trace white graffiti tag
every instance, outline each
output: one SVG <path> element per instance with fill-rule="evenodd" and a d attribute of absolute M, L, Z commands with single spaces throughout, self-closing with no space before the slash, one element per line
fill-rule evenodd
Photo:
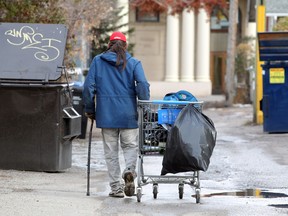
<path fill-rule="evenodd" d="M 7 40 L 8 43 L 15 46 L 21 46 L 21 49 L 35 49 L 34 57 L 38 60 L 43 61 L 52 61 L 58 58 L 60 53 L 59 49 L 55 46 L 54 45 L 53 47 L 54 43 L 61 43 L 61 41 L 56 39 L 50 38 L 46 38 L 40 33 L 36 33 L 34 29 L 32 27 L 28 26 L 22 26 L 19 31 L 15 29 L 7 30 L 4 35 L 11 36 Z"/>

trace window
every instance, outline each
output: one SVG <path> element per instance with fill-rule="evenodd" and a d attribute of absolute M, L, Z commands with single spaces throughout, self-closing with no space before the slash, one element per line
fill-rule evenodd
<path fill-rule="evenodd" d="M 227 14 L 226 17 L 220 9 L 216 10 L 218 9 L 214 10 L 211 16 L 211 30 L 217 30 L 215 31 L 220 30 L 221 31 L 226 30 L 226 31 L 228 30 L 229 22 L 227 18 Z"/>
<path fill-rule="evenodd" d="M 136 8 L 136 21 L 139 22 L 159 22 L 159 12 L 150 12 L 140 11 L 139 8 Z"/>

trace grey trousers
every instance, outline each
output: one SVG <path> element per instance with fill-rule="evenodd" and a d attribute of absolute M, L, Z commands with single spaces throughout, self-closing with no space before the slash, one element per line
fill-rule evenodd
<path fill-rule="evenodd" d="M 112 190 L 116 190 L 121 187 L 123 187 L 123 182 L 122 177 L 125 172 L 130 171 L 132 172 L 135 179 L 136 175 L 135 169 L 136 169 L 138 146 L 138 135 L 139 129 L 112 129 L 102 128 L 102 134 L 104 149 L 105 159 L 108 171 L 109 180 L 109 184 Z M 125 169 L 121 175 L 121 170 L 119 160 L 119 142 L 122 149 L 125 162 Z"/>

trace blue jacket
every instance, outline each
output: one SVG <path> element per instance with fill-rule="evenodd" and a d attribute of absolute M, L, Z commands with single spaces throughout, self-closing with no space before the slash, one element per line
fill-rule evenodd
<path fill-rule="evenodd" d="M 141 62 L 126 52 L 127 63 L 126 68 L 122 71 L 122 65 L 116 66 L 117 55 L 113 52 L 107 52 L 94 57 L 84 84 L 83 97 L 85 108 L 85 112 L 90 113 L 95 113 L 96 121 L 96 127 L 101 128 L 138 128 L 137 98 L 143 100 L 149 100 L 150 96 L 149 84 L 146 79 Z M 95 104 L 95 95 L 96 97 L 96 107 Z"/>

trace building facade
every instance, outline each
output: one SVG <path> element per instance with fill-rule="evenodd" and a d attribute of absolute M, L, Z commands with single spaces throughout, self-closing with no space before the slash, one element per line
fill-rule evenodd
<path fill-rule="evenodd" d="M 266 4 L 266 30 L 269 31 L 273 31 L 273 27 L 277 22 L 279 18 L 288 16 L 288 1 L 286 0 L 270 0 L 265 2 Z"/>
<path fill-rule="evenodd" d="M 197 97 L 204 97 L 213 94 L 225 94 L 225 88 L 226 56 L 228 32 L 228 21 L 224 14 L 219 11 L 215 11 L 210 18 L 203 8 L 197 13 L 191 11 L 185 10 L 180 14 L 171 16 L 169 13 L 156 13 L 142 14 L 136 9 L 128 6 L 129 0 L 119 0 L 119 6 L 126 6 L 127 15 L 122 22 L 128 21 L 129 27 L 135 30 L 128 40 L 131 43 L 135 44 L 134 52 L 134 56 L 141 60 L 148 79 L 151 85 L 151 94 L 153 98 L 162 98 L 166 93 L 178 91 L 183 89 L 189 91 Z M 239 10 L 238 31 L 239 37 L 246 35 L 255 37 L 256 33 L 255 14 L 255 0 L 239 0 Z"/>

